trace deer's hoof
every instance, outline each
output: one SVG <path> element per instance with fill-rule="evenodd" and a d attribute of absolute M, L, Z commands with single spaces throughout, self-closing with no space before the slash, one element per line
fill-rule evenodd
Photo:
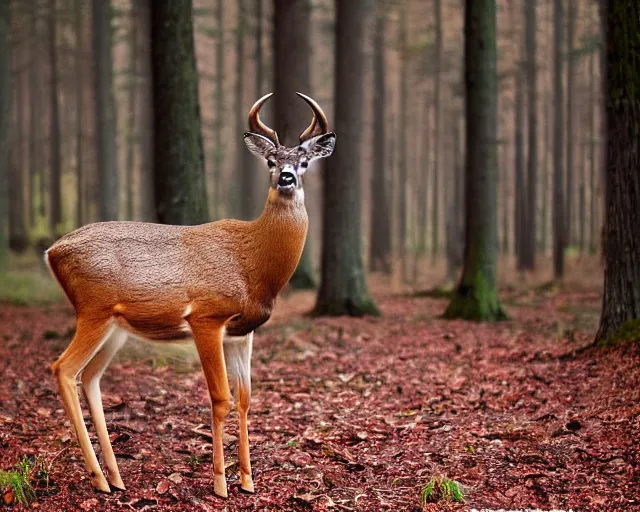
<path fill-rule="evenodd" d="M 242 491 L 249 493 L 255 493 L 254 486 L 251 474 L 240 472 L 240 486 Z"/>
<path fill-rule="evenodd" d="M 111 471 L 108 467 L 106 471 L 109 483 L 112 488 L 122 491 L 127 490 L 121 478 L 120 474 L 116 471 Z"/>
<path fill-rule="evenodd" d="M 220 475 L 215 474 L 213 478 L 214 478 L 214 493 L 218 496 L 222 498 L 227 498 L 228 496 L 227 489 L 226 478 L 224 474 Z"/>
<path fill-rule="evenodd" d="M 106 479 L 102 473 L 98 474 L 93 474 L 91 477 L 91 483 L 93 487 L 99 491 L 106 493 L 110 493 L 111 491 L 110 487 Z"/>

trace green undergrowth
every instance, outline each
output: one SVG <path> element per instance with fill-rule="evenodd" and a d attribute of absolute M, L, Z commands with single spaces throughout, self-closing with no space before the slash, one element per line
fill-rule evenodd
<path fill-rule="evenodd" d="M 31 484 L 31 478 L 33 466 L 30 460 L 25 456 L 20 462 L 16 464 L 16 470 L 4 471 L 0 470 L 0 492 L 3 496 L 6 504 L 10 504 L 14 502 L 26 505 L 35 498 L 35 492 Z"/>
<path fill-rule="evenodd" d="M 22 306 L 31 306 L 46 305 L 58 303 L 64 300 L 64 295 L 58 284 L 51 278 L 47 276 L 41 271 L 10 271 L 6 273 L 0 273 L 0 303 L 7 303 Z"/>
<path fill-rule="evenodd" d="M 461 484 L 444 476 L 431 477 L 433 478 L 422 488 L 420 495 L 421 501 L 425 506 L 428 503 L 435 503 L 443 501 L 448 502 L 453 502 L 464 503 L 464 491 Z"/>

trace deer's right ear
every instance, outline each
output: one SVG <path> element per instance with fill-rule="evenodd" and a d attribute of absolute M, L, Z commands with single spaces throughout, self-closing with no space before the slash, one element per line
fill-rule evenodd
<path fill-rule="evenodd" d="M 255 156 L 266 159 L 276 148 L 275 144 L 268 138 L 259 134 L 251 132 L 246 132 L 244 135 L 244 141 L 248 148 Z"/>

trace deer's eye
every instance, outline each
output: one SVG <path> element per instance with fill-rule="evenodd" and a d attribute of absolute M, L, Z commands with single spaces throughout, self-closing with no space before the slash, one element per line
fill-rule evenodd
<path fill-rule="evenodd" d="M 268 167 L 271 168 L 272 168 L 276 166 L 276 162 L 272 160 L 268 160 L 267 163 Z"/>

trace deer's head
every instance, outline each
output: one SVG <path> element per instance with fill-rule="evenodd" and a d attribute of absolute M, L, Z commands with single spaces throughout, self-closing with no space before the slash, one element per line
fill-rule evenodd
<path fill-rule="evenodd" d="M 302 190 L 302 180 L 304 174 L 315 160 L 330 156 L 334 150 L 336 137 L 335 133 L 328 131 L 328 123 L 325 115 L 320 107 L 312 98 L 300 93 L 296 93 L 309 104 L 313 112 L 313 116 L 310 126 L 299 135 L 300 144 L 294 147 L 287 147 L 280 145 L 276 132 L 265 125 L 259 118 L 259 112 L 264 103 L 274 94 L 270 93 L 261 98 L 254 104 L 249 113 L 249 131 L 244 134 L 245 143 L 251 152 L 258 157 L 265 159 L 270 173 L 270 186 L 284 196 L 294 196 L 298 190 Z"/>

